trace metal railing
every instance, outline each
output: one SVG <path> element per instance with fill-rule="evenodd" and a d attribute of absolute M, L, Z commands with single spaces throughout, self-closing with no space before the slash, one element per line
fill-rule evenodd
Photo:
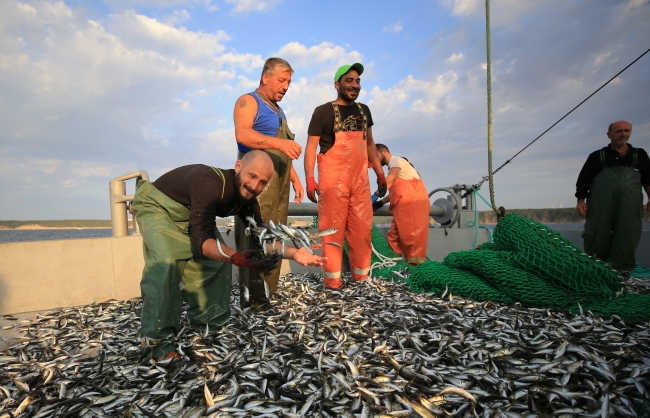
<path fill-rule="evenodd" d="M 131 212 L 132 220 L 133 234 L 139 234 L 135 213 L 131 210 L 131 206 L 129 202 L 133 201 L 134 195 L 126 195 L 126 180 L 136 179 L 136 186 L 139 179 L 149 180 L 149 176 L 145 170 L 135 172 L 118 177 L 109 182 L 110 207 L 111 217 L 112 237 L 124 237 L 129 235 L 128 230 L 128 213 Z"/>
<path fill-rule="evenodd" d="M 139 179 L 150 180 L 146 171 L 142 170 L 118 177 L 109 182 L 110 205 L 111 217 L 112 237 L 123 237 L 128 236 L 128 213 L 131 213 L 132 220 L 133 234 L 139 234 L 136 217 L 131 207 L 134 195 L 126 195 L 126 180 L 136 179 L 136 186 Z M 461 200 L 460 192 L 468 189 L 463 185 L 456 185 L 449 188 L 434 189 L 429 196 L 438 191 L 445 191 L 451 195 L 446 199 L 439 199 L 431 205 L 429 215 L 438 221 L 447 221 L 453 218 L 452 225 L 457 224 L 462 227 L 457 221 L 461 211 L 473 210 L 474 201 L 473 192 L 469 191 L 466 197 L 467 208 L 458 208 Z M 289 203 L 288 216 L 318 216 L 318 205 L 313 203 L 303 203 L 299 204 Z M 381 208 L 374 212 L 374 216 L 393 216 L 387 208 Z"/>
<path fill-rule="evenodd" d="M 288 214 L 290 216 L 318 216 L 318 208 L 317 204 L 313 203 L 303 203 L 297 204 L 293 203 L 289 203 Z M 430 216 L 440 216 L 445 214 L 446 208 L 439 206 L 430 206 Z M 374 216 L 393 216 L 387 208 L 381 208 L 374 212 Z"/>

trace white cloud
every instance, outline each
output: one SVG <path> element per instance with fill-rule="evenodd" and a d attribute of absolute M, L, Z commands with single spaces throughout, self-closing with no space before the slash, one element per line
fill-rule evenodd
<path fill-rule="evenodd" d="M 341 65 L 347 63 L 360 62 L 362 58 L 361 54 L 356 51 L 348 51 L 341 46 L 337 46 L 330 42 L 322 42 L 321 44 L 308 47 L 298 42 L 291 42 L 280 48 L 276 55 L 284 58 L 293 66 L 299 66 L 307 68 L 319 66 L 325 63 L 333 63 L 337 65 Z"/>
<path fill-rule="evenodd" d="M 182 23 L 189 21 L 191 17 L 190 13 L 184 9 L 176 10 L 171 14 L 164 16 L 163 20 L 167 25 L 172 26 L 176 26 Z"/>
<path fill-rule="evenodd" d="M 255 78 L 256 79 L 250 79 L 242 75 L 241 75 L 237 77 L 238 81 L 238 83 L 234 90 L 239 91 L 252 91 L 256 89 L 259 85 L 259 79 Z"/>
<path fill-rule="evenodd" d="M 243 14 L 248 13 L 253 11 L 260 12 L 267 12 L 272 9 L 278 4 L 282 4 L 283 0 L 226 0 L 226 2 L 235 6 L 231 12 L 234 14 Z"/>
<path fill-rule="evenodd" d="M 541 4 L 533 1 L 511 0 L 501 0 L 498 2 L 491 2 L 490 7 L 490 20 L 491 26 L 499 26 L 515 24 L 519 23 L 520 18 L 528 13 L 537 6 Z M 442 4 L 451 10 L 452 15 L 462 18 L 471 17 L 485 21 L 485 1 L 481 0 L 443 0 Z"/>
<path fill-rule="evenodd" d="M 76 178 L 95 177 L 108 178 L 112 176 L 113 172 L 113 167 L 108 165 L 97 165 L 84 161 L 77 161 L 70 164 L 70 171 Z"/>
<path fill-rule="evenodd" d="M 234 127 L 225 128 L 219 128 L 204 135 L 197 143 L 200 148 L 201 152 L 208 156 L 211 154 L 216 154 L 218 149 L 218 153 L 231 158 L 227 158 L 234 162 L 237 154 L 237 146 L 234 133 Z M 226 166 L 225 168 L 230 168 L 230 166 Z"/>
<path fill-rule="evenodd" d="M 207 11 L 215 11 L 219 8 L 213 3 L 213 0 L 102 0 L 106 3 L 115 8 L 120 7 L 124 7 L 131 8 L 137 6 L 142 6 L 154 8 L 168 8 L 181 5 L 187 5 L 192 6 L 198 4 L 203 6 Z"/>
<path fill-rule="evenodd" d="M 169 143 L 167 138 L 159 132 L 156 128 L 150 124 L 147 126 L 142 126 L 140 127 L 142 138 L 146 141 L 164 147 L 168 146 Z"/>
<path fill-rule="evenodd" d="M 110 178 L 145 168 L 153 179 L 177 166 L 201 162 L 222 167 L 232 167 L 236 151 L 231 111 L 238 96 L 257 87 L 264 56 L 280 55 L 297 69 L 290 88 L 281 105 L 298 140 L 303 146 L 313 108 L 336 98 L 332 77 L 338 65 L 367 60 L 360 101 L 368 103 L 373 114 L 375 139 L 412 160 L 430 188 L 478 181 L 486 172 L 486 123 L 483 15 L 483 3 L 460 1 L 445 3 L 456 16 L 426 44 L 428 55 L 408 50 L 417 56 L 387 78 L 383 58 L 361 41 L 348 45 L 310 40 L 304 33 L 264 49 L 242 42 L 240 32 L 196 30 L 202 0 L 147 3 L 170 8 L 147 15 L 132 9 L 136 3 L 121 2 L 109 16 L 70 7 L 63 2 L 0 0 L 0 177 L 4 200 L 0 218 L 107 217 L 106 188 Z M 610 0 L 529 2 L 493 1 L 492 53 L 495 166 L 501 164 L 639 54 L 642 40 L 650 37 L 648 1 L 633 0 L 612 5 Z M 538 207 L 572 200 L 575 177 L 588 153 L 603 145 L 605 127 L 610 120 L 630 119 L 635 126 L 634 143 L 643 146 L 650 140 L 644 95 L 637 92 L 649 90 L 648 68 L 641 60 L 504 169 L 496 178 L 497 203 L 510 207 Z M 397 55 L 392 49 L 380 52 Z M 41 202 L 48 201 L 45 213 Z"/>
<path fill-rule="evenodd" d="M 443 3 L 445 6 L 452 9 L 452 15 L 457 16 L 467 16 L 475 14 L 479 10 L 479 6 L 483 3 L 479 0 L 444 0 Z"/>
<path fill-rule="evenodd" d="M 224 42 L 230 40 L 230 36 L 223 31 L 218 31 L 214 34 L 190 31 L 183 27 L 177 28 L 172 25 L 161 22 L 153 18 L 139 14 L 132 10 L 128 10 L 120 14 L 112 15 L 108 25 L 111 30 L 126 47 L 137 50 L 154 52 L 164 59 L 180 58 L 187 63 L 194 63 L 200 65 L 206 65 L 225 50 Z"/>
<path fill-rule="evenodd" d="M 383 28 L 383 32 L 390 33 L 397 33 L 403 30 L 403 26 L 400 20 L 397 22 L 389 24 L 391 25 L 385 26 Z"/>
<path fill-rule="evenodd" d="M 453 90 L 458 79 L 458 75 L 454 71 L 450 71 L 437 76 L 432 81 L 416 79 L 410 75 L 400 81 L 392 88 L 383 91 L 377 87 L 373 88 L 370 94 L 372 98 L 368 103 L 380 108 L 384 114 L 388 114 L 387 110 L 392 111 L 398 105 L 408 104 L 408 108 L 412 111 L 433 114 L 443 110 L 454 111 L 460 106 L 454 102 L 444 101 L 449 93 Z"/>
<path fill-rule="evenodd" d="M 102 21 L 88 19 L 84 11 L 70 8 L 63 2 L 42 2 L 26 3 L 8 0 L 0 2 L 0 107 L 7 110 L 0 113 L 0 153 L 3 157 L 3 167 L 15 167 L 10 173 L 0 169 L 0 187 L 19 194 L 28 189 L 41 198 L 66 199 L 55 192 L 58 186 L 67 187 L 66 193 L 77 193 L 76 188 L 94 196 L 89 188 L 102 190 L 100 202 L 104 200 L 104 183 L 114 176 L 140 169 L 156 172 L 162 161 L 175 166 L 201 161 L 208 153 L 186 145 L 201 139 L 205 133 L 214 131 L 219 123 L 232 124 L 230 110 L 224 114 L 215 109 L 215 103 L 221 105 L 224 96 L 229 97 L 235 84 L 242 82 L 240 75 L 258 73 L 264 61 L 258 54 L 226 52 L 224 44 L 231 38 L 223 30 L 210 33 L 190 30 L 127 10 L 109 15 Z M 207 164 L 217 162 L 221 155 L 213 152 Z M 223 156 L 223 161 L 230 161 L 234 155 Z M 177 14 L 182 19 L 188 16 L 182 11 Z M 68 213 L 62 202 L 60 213 Z M 30 216 L 28 211 L 22 211 L 19 216 Z M 44 170 L 49 170 L 48 176 L 39 175 Z"/>
<path fill-rule="evenodd" d="M 624 13 L 630 13 L 634 12 L 638 9 L 645 5 L 648 5 L 650 2 L 650 0 L 628 0 L 626 4 L 623 5 L 623 9 Z"/>
<path fill-rule="evenodd" d="M 597 56 L 594 61 L 594 67 L 597 67 L 601 65 L 607 61 L 611 55 L 611 52 L 606 52 Z"/>
<path fill-rule="evenodd" d="M 454 64 L 458 62 L 464 58 L 462 57 L 464 57 L 462 52 L 461 52 L 457 54 L 455 53 L 453 54 L 445 61 L 450 64 Z"/>

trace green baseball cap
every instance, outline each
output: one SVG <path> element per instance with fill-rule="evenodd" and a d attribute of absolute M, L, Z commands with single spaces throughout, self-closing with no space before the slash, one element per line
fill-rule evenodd
<path fill-rule="evenodd" d="M 351 69 L 356 69 L 360 75 L 363 73 L 364 69 L 363 65 L 359 63 L 355 63 L 351 65 L 344 65 L 339 68 L 336 72 L 334 78 L 334 82 L 338 82 L 342 75 L 346 73 Z"/>

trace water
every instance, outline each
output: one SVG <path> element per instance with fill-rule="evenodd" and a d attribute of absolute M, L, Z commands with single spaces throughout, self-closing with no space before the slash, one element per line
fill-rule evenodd
<path fill-rule="evenodd" d="M 28 230 L 24 229 L 14 230 L 0 230 L 0 242 L 6 243 L 11 242 L 41 241 L 46 240 L 58 240 L 69 239 L 90 238 L 111 237 L 111 228 L 81 229 L 73 228 L 75 229 L 42 229 Z"/>
<path fill-rule="evenodd" d="M 16 230 L 10 229 L 4 230 L 0 230 L 0 243 L 37 241 L 54 240 L 78 239 L 85 238 L 95 238 L 110 237 L 112 234 L 112 229 L 108 228 L 76 229 L 78 228 L 66 229 L 37 229 L 33 230 L 23 229 Z M 219 228 L 219 232 L 225 232 L 225 229 Z M 128 233 L 132 233 L 131 228 Z"/>

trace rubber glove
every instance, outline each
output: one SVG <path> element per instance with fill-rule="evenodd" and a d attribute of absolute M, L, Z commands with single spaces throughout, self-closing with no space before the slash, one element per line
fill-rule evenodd
<path fill-rule="evenodd" d="M 313 176 L 308 176 L 310 177 L 306 177 L 307 191 L 307 195 L 310 200 L 315 203 L 317 203 L 317 199 L 316 194 L 320 194 L 319 187 Z"/>
<path fill-rule="evenodd" d="M 383 200 L 379 199 L 372 203 L 373 208 L 373 212 L 374 212 L 384 206 L 384 204 Z"/>
<path fill-rule="evenodd" d="M 276 268 L 281 256 L 277 254 L 267 257 L 256 257 L 258 251 L 248 249 L 234 253 L 231 257 L 232 264 L 245 267 L 251 270 L 262 271 L 270 271 Z"/>

